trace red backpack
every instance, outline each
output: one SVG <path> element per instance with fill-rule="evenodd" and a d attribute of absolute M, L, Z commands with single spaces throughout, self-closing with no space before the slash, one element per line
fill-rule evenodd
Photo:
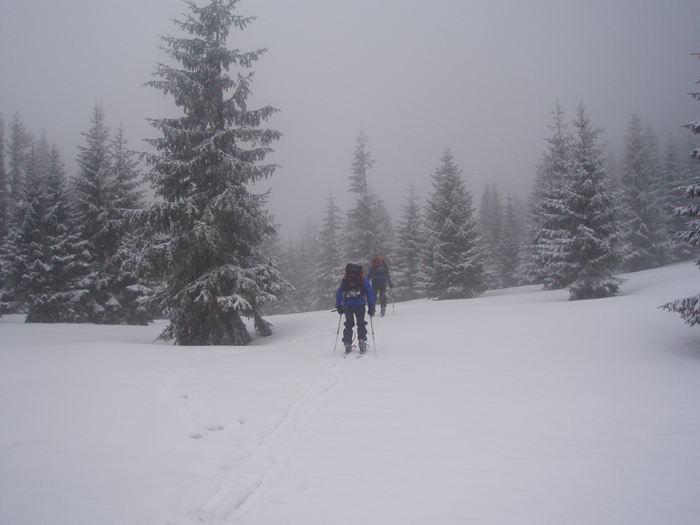
<path fill-rule="evenodd" d="M 388 266 L 387 262 L 385 258 L 381 256 L 376 256 L 372 261 L 373 270 L 373 274 L 388 274 Z"/>

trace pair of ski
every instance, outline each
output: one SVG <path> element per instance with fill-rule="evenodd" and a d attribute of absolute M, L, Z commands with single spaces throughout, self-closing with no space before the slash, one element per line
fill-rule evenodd
<path fill-rule="evenodd" d="M 358 355 L 355 357 L 358 359 L 362 357 L 366 354 L 368 349 L 369 349 L 369 345 L 368 344 L 365 350 L 366 351 L 360 351 Z M 343 359 L 347 358 L 353 352 L 345 352 L 343 355 Z M 356 348 L 354 345 L 353 348 Z"/>

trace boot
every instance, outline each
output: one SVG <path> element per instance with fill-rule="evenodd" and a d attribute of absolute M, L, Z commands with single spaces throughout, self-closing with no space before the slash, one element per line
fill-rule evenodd
<path fill-rule="evenodd" d="M 381 309 L 380 313 L 380 317 L 384 317 L 386 312 L 386 306 L 382 306 Z"/>
<path fill-rule="evenodd" d="M 345 349 L 345 353 L 346 355 L 350 353 L 351 351 L 351 343 L 344 343 Z"/>
<path fill-rule="evenodd" d="M 358 343 L 359 349 L 360 354 L 364 354 L 366 352 L 367 348 L 366 340 L 364 339 L 359 339 Z"/>

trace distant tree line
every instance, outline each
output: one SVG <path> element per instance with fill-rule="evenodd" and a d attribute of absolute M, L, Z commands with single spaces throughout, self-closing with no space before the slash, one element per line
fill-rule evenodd
<path fill-rule="evenodd" d="M 693 147 L 692 134 L 687 134 L 685 146 L 679 146 L 676 134 L 672 134 L 661 152 L 653 126 L 633 113 L 624 140 L 624 157 L 617 163 L 605 154 L 605 145 L 598 139 L 603 130 L 594 127 L 584 105 L 579 105 L 570 133 L 561 106 L 555 104 L 554 119 L 527 203 L 508 193 L 504 198 L 496 180 L 488 183 L 482 191 L 478 212 L 474 207 L 473 198 L 450 151 L 446 148 L 432 177 L 433 187 L 423 206 L 413 187 L 408 188 L 400 219 L 395 229 L 382 201 L 367 182 L 373 163 L 366 136 L 361 132 L 350 164 L 349 191 L 356 195 L 355 207 L 344 213 L 330 194 L 320 228 L 308 223 L 299 240 L 282 243 L 277 240 L 268 246 L 294 290 L 272 307 L 271 312 L 297 312 L 333 307 L 334 293 L 347 262 L 367 265 L 378 254 L 389 259 L 395 288 L 389 292 L 395 302 L 419 298 L 442 299 L 475 297 L 486 290 L 536 283 L 549 290 L 567 289 L 572 300 L 606 297 L 617 293 L 622 280 L 613 274 L 649 269 L 694 257 L 694 249 L 677 233 L 685 228 L 684 218 L 689 212 L 678 213 L 685 202 L 687 186 L 699 175 L 697 163 L 684 152 Z"/>
<path fill-rule="evenodd" d="M 233 15 L 238 0 L 213 0 L 205 8 L 188 1 L 191 13 L 175 23 L 187 37 L 163 37 L 163 50 L 177 67 L 159 64 L 149 85 L 172 97 L 183 113 L 180 117 L 149 120 L 160 137 L 148 140 L 155 152 L 141 155 L 149 170 L 142 174 L 139 156 L 129 148 L 126 133 L 120 126 L 113 135 L 105 125 L 103 108 L 97 103 L 77 156 L 78 172 L 70 178 L 55 146 L 27 131 L 18 112 L 7 128 L 0 114 L 0 313 L 25 312 L 27 322 L 59 322 L 145 324 L 162 315 L 171 321 L 160 337 L 182 345 L 245 344 L 251 340 L 245 320 L 250 320 L 259 335 L 270 335 L 273 326 L 262 315 L 332 308 L 345 263 L 367 264 L 378 254 L 389 259 L 394 287 L 390 292 L 392 300 L 473 298 L 490 289 L 529 284 L 568 291 L 572 300 L 605 297 L 618 292 L 621 272 L 644 270 L 697 256 L 698 206 L 688 206 L 685 198 L 698 196 L 698 153 L 691 132 L 682 146 L 672 134 L 661 152 L 652 124 L 632 114 L 625 137 L 624 156 L 618 161 L 605 155 L 605 147 L 583 104 L 578 107 L 570 129 L 561 106 L 555 104 L 553 123 L 527 202 L 509 193 L 504 196 L 495 179 L 485 185 L 478 208 L 449 147 L 444 149 L 432 174 L 432 189 L 423 201 L 411 185 L 396 223 L 371 184 L 375 164 L 367 136 L 361 130 L 350 160 L 347 190 L 355 197 L 351 209 L 341 210 L 331 192 L 319 224 L 309 223 L 298 241 L 281 242 L 272 216 L 266 210 L 267 194 L 252 194 L 249 183 L 271 176 L 278 166 L 264 162 L 272 143 L 282 135 L 263 126 L 277 110 L 269 105 L 255 110 L 246 106 L 253 74 L 248 71 L 265 50 L 245 52 L 225 48 L 230 28 L 244 29 L 253 19 Z M 696 324 L 698 297 L 665 306 Z M 141 186 L 149 181 L 157 199 L 146 203 Z M 698 133 L 698 123 L 690 123 L 690 131 Z"/>

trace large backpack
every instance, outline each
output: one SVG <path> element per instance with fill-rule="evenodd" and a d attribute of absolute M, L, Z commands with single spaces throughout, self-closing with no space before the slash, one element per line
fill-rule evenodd
<path fill-rule="evenodd" d="M 345 266 L 345 274 L 342 282 L 343 290 L 343 295 L 346 297 L 359 297 L 365 293 L 363 283 L 363 267 L 360 265 L 350 263 Z"/>
<path fill-rule="evenodd" d="M 389 271 L 387 262 L 385 258 L 380 256 L 376 256 L 372 261 L 373 270 L 373 274 L 386 275 Z"/>

